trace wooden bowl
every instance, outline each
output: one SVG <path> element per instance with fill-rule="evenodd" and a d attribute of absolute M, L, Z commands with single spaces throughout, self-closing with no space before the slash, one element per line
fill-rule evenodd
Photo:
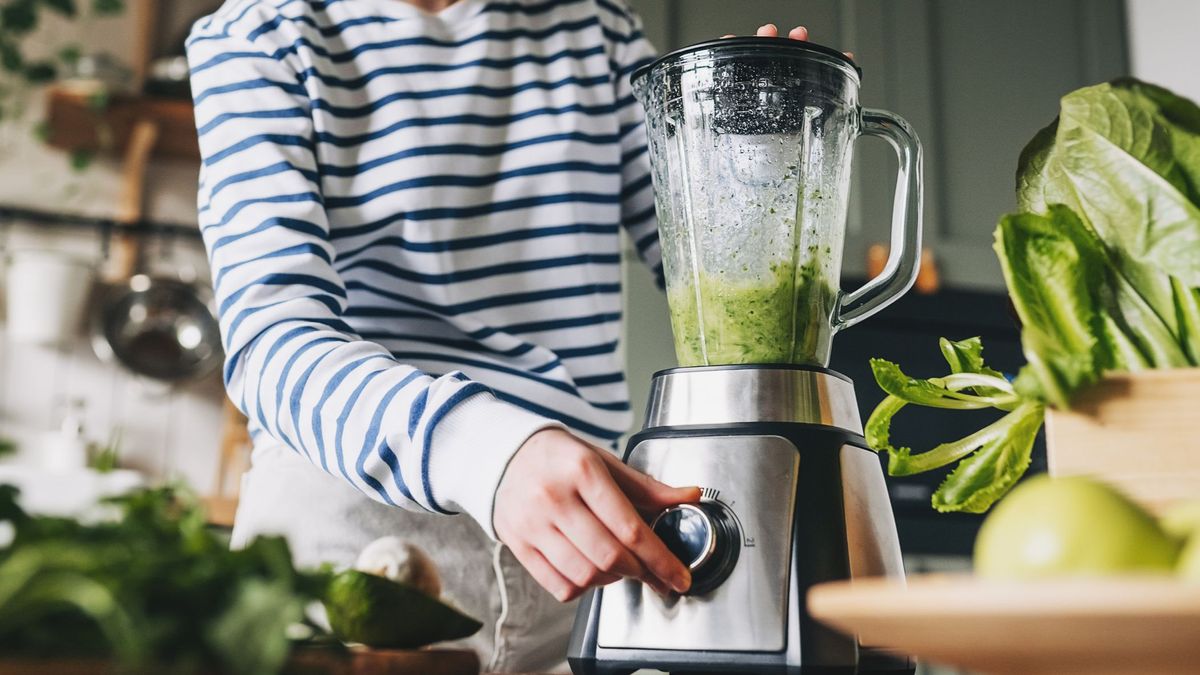
<path fill-rule="evenodd" d="M 1162 675 L 1200 672 L 1200 585 L 1189 585 L 1169 577 L 1098 578 L 1028 582 L 986 581 L 967 576 L 912 576 L 906 583 L 877 579 L 827 583 L 811 588 L 808 597 L 809 609 L 816 618 L 844 632 L 858 635 L 862 643 L 890 648 L 926 660 L 993 675 Z"/>

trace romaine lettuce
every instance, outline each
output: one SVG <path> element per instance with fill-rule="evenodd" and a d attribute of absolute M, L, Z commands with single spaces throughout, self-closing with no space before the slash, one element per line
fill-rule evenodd
<path fill-rule="evenodd" d="M 872 361 L 876 381 L 889 394 L 868 420 L 865 437 L 874 449 L 889 452 L 889 474 L 910 475 L 960 462 L 933 495 L 933 506 L 940 511 L 982 512 L 1010 489 L 1027 469 L 1032 445 L 1043 420 L 1045 405 L 1068 408 L 1073 395 L 1110 372 L 1200 366 L 1200 107 L 1159 87 L 1127 79 L 1078 90 L 1063 98 L 1059 119 L 1037 134 L 1021 155 L 1017 178 L 1018 213 L 1003 217 L 997 228 L 995 245 L 1010 296 L 1022 325 L 1022 348 L 1028 362 L 1011 384 L 983 364 L 980 340 L 941 341 L 951 375 L 923 380 L 907 377 L 896 364 Z M 891 446 L 889 436 L 892 417 L 908 404 L 954 409 L 999 408 L 1008 414 L 977 432 L 924 453 Z"/>

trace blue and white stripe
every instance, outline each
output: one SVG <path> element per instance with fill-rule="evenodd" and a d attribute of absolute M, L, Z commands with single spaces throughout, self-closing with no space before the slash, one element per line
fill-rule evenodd
<path fill-rule="evenodd" d="M 439 15 L 429 15 L 400 0 L 231 0 L 216 14 L 197 23 L 187 44 L 203 161 L 200 200 L 201 225 L 212 264 L 227 357 L 225 375 L 230 396 L 250 418 L 256 438 L 271 437 L 382 502 L 440 512 L 468 511 L 489 530 L 494 487 L 513 452 L 535 430 L 559 423 L 597 444 L 610 444 L 630 422 L 628 395 L 618 349 L 621 317 L 619 231 L 626 229 L 646 263 L 661 274 L 641 110 L 632 97 L 628 75 L 652 55 L 636 17 L 621 0 L 461 0 Z"/>

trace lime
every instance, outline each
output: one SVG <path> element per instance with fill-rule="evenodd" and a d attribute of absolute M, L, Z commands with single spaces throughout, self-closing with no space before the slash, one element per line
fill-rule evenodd
<path fill-rule="evenodd" d="M 1111 487 L 1091 479 L 1080 477 L 1052 478 L 1040 475 L 1021 484 L 997 505 L 980 530 L 975 547 L 975 570 L 980 576 L 992 578 L 1032 578 L 1071 575 L 1099 575 L 1130 572 L 1167 573 L 1173 569 L 1178 555 L 1179 541 L 1164 531 L 1150 514 Z"/>
<path fill-rule="evenodd" d="M 438 642 L 466 638 L 482 628 L 482 623 L 408 585 L 379 576 L 350 569 L 334 577 L 326 592 L 324 603 L 332 630 L 339 639 L 379 648 L 413 649 Z"/>

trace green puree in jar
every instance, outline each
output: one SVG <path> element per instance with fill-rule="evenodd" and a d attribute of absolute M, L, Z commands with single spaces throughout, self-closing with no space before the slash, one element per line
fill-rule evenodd
<path fill-rule="evenodd" d="M 772 263 L 769 275 L 757 280 L 726 282 L 718 275 L 701 275 L 698 282 L 681 279 L 668 295 L 677 357 L 681 366 L 744 364 L 791 364 L 826 365 L 830 340 L 830 320 L 837 291 L 814 261 L 797 267 L 788 262 Z"/>

